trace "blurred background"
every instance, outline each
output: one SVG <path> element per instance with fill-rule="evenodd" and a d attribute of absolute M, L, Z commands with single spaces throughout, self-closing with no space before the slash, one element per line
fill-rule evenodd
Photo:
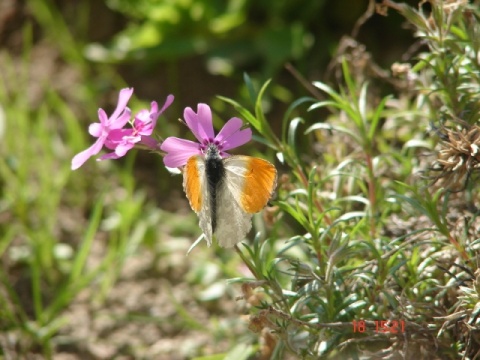
<path fill-rule="evenodd" d="M 92 159 L 75 173 L 70 170 L 70 158 L 93 142 L 86 131 L 89 123 L 96 122 L 98 107 L 112 111 L 121 87 L 134 87 L 133 112 L 155 100 L 162 103 L 168 94 L 175 94 L 175 101 L 158 124 L 163 136 L 186 134 L 186 130 L 177 121 L 186 107 L 202 102 L 212 105 L 217 129 L 228 119 L 239 114 L 215 96 L 227 96 L 246 106 L 251 103 L 244 79 L 246 73 L 258 89 L 267 79 L 273 79 L 263 105 L 272 127 L 277 130 L 286 109 L 295 99 L 310 94 L 306 84 L 318 79 L 335 85 L 341 56 L 358 57 L 358 66 L 373 77 L 385 77 L 393 61 L 408 61 L 413 43 L 412 30 L 403 26 L 403 20 L 396 12 L 384 17 L 373 12 L 373 0 L 300 0 L 294 1 L 208 0 L 0 0 L 0 134 L 1 138 L 0 263 L 0 355 L 6 359 L 55 357 L 60 359 L 133 358 L 188 358 L 232 351 L 255 354 L 255 348 L 236 348 L 251 336 L 241 315 L 245 312 L 235 300 L 241 291 L 225 285 L 225 279 L 246 275 L 234 253 L 203 247 L 186 257 L 185 252 L 198 235 L 197 221 L 184 198 L 180 177 L 171 176 L 164 168 L 161 157 L 146 153 L 130 154 L 121 160 L 97 163 Z M 241 150 L 253 154 L 264 148 L 256 142 Z"/>

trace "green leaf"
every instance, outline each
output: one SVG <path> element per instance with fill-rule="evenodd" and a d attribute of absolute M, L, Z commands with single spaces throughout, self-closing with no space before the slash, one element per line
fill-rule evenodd
<path fill-rule="evenodd" d="M 291 113 L 299 106 L 304 103 L 312 102 L 312 103 L 316 101 L 316 99 L 309 97 L 301 97 L 295 101 L 289 106 L 284 115 L 282 121 L 282 139 L 284 143 L 287 141 L 287 130 Z"/>
<path fill-rule="evenodd" d="M 290 204 L 285 201 L 278 201 L 277 203 L 280 208 L 284 211 L 291 215 L 303 228 L 308 230 L 310 226 L 308 221 L 301 210 L 297 206 L 296 208 L 294 207 Z"/>
<path fill-rule="evenodd" d="M 353 138 L 357 143 L 361 143 L 361 140 L 359 136 L 345 127 L 338 126 L 325 123 L 316 123 L 308 128 L 305 132 L 305 134 L 307 134 L 313 131 L 320 130 L 335 130 L 346 134 Z"/>
<path fill-rule="evenodd" d="M 372 141 L 374 136 L 376 132 L 379 121 L 382 116 L 383 111 L 387 102 L 392 96 L 390 95 L 383 98 L 380 103 L 377 107 L 371 121 L 368 133 L 368 141 Z"/>
<path fill-rule="evenodd" d="M 337 102 L 341 102 L 343 101 L 340 95 L 329 86 L 324 83 L 320 82 L 313 82 L 313 85 L 326 93 Z"/>
<path fill-rule="evenodd" d="M 297 130 L 300 124 L 305 122 L 302 118 L 297 117 L 293 119 L 292 120 L 289 125 L 288 136 L 288 144 L 291 149 L 296 153 L 297 148 L 296 143 L 296 136 Z"/>
<path fill-rule="evenodd" d="M 271 134 L 273 134 L 267 121 L 264 115 L 264 114 L 262 106 L 262 99 L 267 88 L 271 81 L 271 79 L 268 79 L 263 85 L 258 94 L 255 104 L 255 115 L 259 122 L 259 127 L 258 129 L 259 133 L 268 138 Z"/>
<path fill-rule="evenodd" d="M 361 87 L 359 96 L 358 105 L 359 119 L 362 121 L 356 125 L 363 130 L 366 124 L 367 118 L 367 100 L 368 82 L 365 82 Z"/>
<path fill-rule="evenodd" d="M 419 29 L 423 30 L 425 33 L 429 33 L 428 20 L 422 15 L 409 5 L 401 3 L 396 3 L 395 5 L 397 10 L 409 21 L 413 24 Z M 436 5 L 431 7 L 436 9 Z"/>
<path fill-rule="evenodd" d="M 247 73 L 246 72 L 243 74 L 243 78 L 249 95 L 250 100 L 253 106 L 255 103 L 256 97 L 256 93 L 252 82 L 251 79 Z"/>
<path fill-rule="evenodd" d="M 236 110 L 240 113 L 241 117 L 253 126 L 256 130 L 260 132 L 261 128 L 261 124 L 259 120 L 249 111 L 237 102 L 232 99 L 225 97 L 221 96 L 217 96 L 219 99 L 229 104 L 233 105 Z"/>
<path fill-rule="evenodd" d="M 69 283 L 73 283 L 77 281 L 82 275 L 82 270 L 83 270 L 94 239 L 100 223 L 102 214 L 103 206 L 103 202 L 101 198 L 97 200 L 90 219 L 89 224 L 85 232 L 85 234 L 78 251 L 73 262 L 72 270 L 69 277 Z"/>
<path fill-rule="evenodd" d="M 348 90 L 352 100 L 352 104 L 357 104 L 356 86 L 352 77 L 351 76 L 348 63 L 345 58 L 344 56 L 342 59 L 342 69 L 345 81 L 347 85 Z"/>

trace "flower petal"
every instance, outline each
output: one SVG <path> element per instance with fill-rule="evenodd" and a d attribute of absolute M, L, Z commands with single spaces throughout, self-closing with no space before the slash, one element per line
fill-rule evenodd
<path fill-rule="evenodd" d="M 105 154 L 95 160 L 99 161 L 113 159 L 117 159 L 120 157 L 114 152 L 109 153 Z"/>
<path fill-rule="evenodd" d="M 141 138 L 140 143 L 154 150 L 158 150 L 159 149 L 161 144 L 155 139 L 150 136 L 145 136 L 141 135 Z"/>
<path fill-rule="evenodd" d="M 160 114 L 161 112 L 158 111 L 158 105 L 156 101 L 152 101 L 151 103 L 150 110 L 149 114 L 150 120 L 156 119 Z"/>
<path fill-rule="evenodd" d="M 121 129 L 129 122 L 131 115 L 131 111 L 127 106 L 125 109 L 119 117 L 114 121 L 110 123 L 109 129 Z"/>
<path fill-rule="evenodd" d="M 98 111 L 98 117 L 100 121 L 101 126 L 107 126 L 108 124 L 108 117 L 105 111 L 101 108 L 99 108 Z"/>
<path fill-rule="evenodd" d="M 105 141 L 105 147 L 106 147 L 113 150 L 120 144 L 125 141 L 124 139 L 132 136 L 133 132 L 134 132 L 133 129 L 114 129 L 109 132 L 107 137 Z"/>
<path fill-rule="evenodd" d="M 140 134 L 146 136 L 150 136 L 153 132 L 154 128 L 155 128 L 158 117 L 160 116 L 163 111 L 163 107 L 161 111 L 158 111 L 158 105 L 156 101 L 152 101 L 151 104 L 150 112 L 147 112 L 148 118 L 149 119 L 145 119 L 144 124 L 139 131 Z"/>
<path fill-rule="evenodd" d="M 243 124 L 242 120 L 238 118 L 231 118 L 223 127 L 214 139 L 220 143 L 221 143 L 228 138 L 233 135 L 240 130 Z"/>
<path fill-rule="evenodd" d="M 249 128 L 239 131 L 232 136 L 225 140 L 222 147 L 222 150 L 229 150 L 240 146 L 243 145 L 251 140 L 252 136 L 252 130 Z"/>
<path fill-rule="evenodd" d="M 204 142 L 214 138 L 214 131 L 212 121 L 212 115 L 211 110 L 209 106 L 205 104 L 197 104 L 197 114 L 189 107 L 184 110 L 184 117 L 187 125 L 200 143 L 204 143 Z"/>
<path fill-rule="evenodd" d="M 170 106 L 174 99 L 174 95 L 168 95 L 164 104 L 160 110 L 158 110 L 158 106 L 157 102 L 153 101 L 151 102 L 151 106 L 150 111 L 143 114 L 139 114 L 135 117 L 135 121 L 134 126 L 136 129 L 138 125 L 138 130 L 141 135 L 148 136 L 152 134 L 157 122 L 158 117 Z M 144 121 L 145 125 L 138 124 L 136 120 Z M 146 115 L 149 118 L 145 118 Z"/>
<path fill-rule="evenodd" d="M 71 162 L 71 170 L 75 170 L 82 166 L 90 157 L 95 155 L 99 153 L 104 144 L 105 140 L 104 136 L 97 139 L 97 140 L 94 144 L 85 150 L 75 155 Z"/>
<path fill-rule="evenodd" d="M 116 147 L 114 152 L 118 157 L 122 157 L 123 156 L 130 150 L 135 146 L 135 143 L 140 141 L 140 136 L 136 137 L 133 137 L 128 139 L 124 139 L 127 140 L 121 143 Z"/>
<path fill-rule="evenodd" d="M 160 147 L 161 150 L 167 152 L 179 152 L 190 151 L 195 152 L 200 151 L 200 147 L 198 143 L 188 140 L 175 137 L 169 137 L 165 139 Z"/>
<path fill-rule="evenodd" d="M 120 116 L 124 111 L 129 100 L 133 93 L 133 88 L 125 88 L 121 90 L 119 94 L 117 106 L 115 110 L 109 119 L 109 125 L 111 126 L 116 123 Z"/>
<path fill-rule="evenodd" d="M 161 109 L 160 108 L 159 114 L 161 114 L 172 104 L 174 100 L 174 96 L 171 94 L 169 95 L 168 95 L 164 104 Z"/>
<path fill-rule="evenodd" d="M 103 127 L 101 123 L 93 123 L 89 125 L 89 129 L 88 130 L 89 134 L 95 137 L 100 137 L 102 133 Z"/>
<path fill-rule="evenodd" d="M 138 134 L 148 136 L 152 134 L 157 120 L 152 118 L 152 111 L 148 111 L 147 109 L 141 109 L 137 114 L 134 121 L 133 126 L 135 130 Z M 155 110 L 155 108 L 152 101 L 152 110 Z"/>
<path fill-rule="evenodd" d="M 217 136 L 215 140 L 219 141 L 223 150 L 229 150 L 237 147 L 243 145 L 251 140 L 252 136 L 252 129 L 248 128 L 240 130 L 242 122 L 239 118 L 232 118 L 226 123 L 220 132 Z M 240 121 L 240 127 L 238 125 Z"/>
<path fill-rule="evenodd" d="M 147 123 L 152 121 L 152 120 L 151 116 L 152 112 L 146 109 L 142 109 L 135 115 L 135 119 L 134 123 Z M 153 103 L 155 103 L 156 102 L 152 102 L 152 109 L 154 108 Z"/>
<path fill-rule="evenodd" d="M 194 155 L 200 155 L 201 151 L 198 143 L 187 140 L 174 137 L 168 137 L 162 144 L 160 148 L 167 153 L 163 160 L 165 165 L 172 168 L 184 166 L 189 158 Z"/>

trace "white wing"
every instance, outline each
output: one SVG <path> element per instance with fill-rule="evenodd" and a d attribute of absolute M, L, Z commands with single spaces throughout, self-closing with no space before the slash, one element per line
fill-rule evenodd
<path fill-rule="evenodd" d="M 235 157 L 224 159 L 225 175 L 224 180 L 219 190 L 217 205 L 217 227 L 215 233 L 219 243 L 223 247 L 229 248 L 242 241 L 251 228 L 251 221 L 252 215 L 245 212 L 241 206 L 241 194 L 244 182 L 244 176 L 246 169 L 245 162 L 238 159 L 233 161 Z"/>

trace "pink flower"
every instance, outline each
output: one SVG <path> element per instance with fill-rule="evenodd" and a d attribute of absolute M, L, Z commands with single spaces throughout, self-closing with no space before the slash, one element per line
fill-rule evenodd
<path fill-rule="evenodd" d="M 188 140 L 175 137 L 168 137 L 162 144 L 160 148 L 167 153 L 164 159 L 164 164 L 171 168 L 184 166 L 190 157 L 196 155 L 203 155 L 209 144 L 215 144 L 219 150 L 222 157 L 228 157 L 229 155 L 226 151 L 242 145 L 251 140 L 252 132 L 249 128 L 241 130 L 243 123 L 241 119 L 237 118 L 232 118 L 227 122 L 215 137 L 212 121 L 212 115 L 210 107 L 205 104 L 198 104 L 196 113 L 190 108 L 186 108 L 184 112 L 184 117 L 187 125 L 193 133 L 198 142 Z"/>
<path fill-rule="evenodd" d="M 94 123 L 89 126 L 89 133 L 98 139 L 92 146 L 76 155 L 72 160 L 71 165 L 72 170 L 76 170 L 86 162 L 91 157 L 99 153 L 106 142 L 109 135 L 113 130 L 122 129 L 127 124 L 130 119 L 131 113 L 130 109 L 126 106 L 133 92 L 133 88 L 125 88 L 120 91 L 117 107 L 111 116 L 108 117 L 103 109 L 99 109 L 98 112 L 100 123 Z"/>
<path fill-rule="evenodd" d="M 153 149 L 158 149 L 159 144 L 151 135 L 156 125 L 158 117 L 170 106 L 174 99 L 173 95 L 169 95 L 159 112 L 157 102 L 152 101 L 150 110 L 144 109 L 140 110 L 136 115 L 132 123 L 132 128 L 124 128 L 130 122 L 131 114 L 130 109 L 126 106 L 133 92 L 133 88 L 127 88 L 120 91 L 117 107 L 109 119 L 103 109 L 99 109 L 99 115 L 100 123 L 91 124 L 89 128 L 89 133 L 93 136 L 98 138 L 96 142 L 89 148 L 76 155 L 72 160 L 72 171 L 83 165 L 90 157 L 99 153 L 103 146 L 114 151 L 101 156 L 96 160 L 115 159 L 122 157 L 138 143 Z"/>
<path fill-rule="evenodd" d="M 123 156 L 138 143 L 142 144 L 152 149 L 158 149 L 159 144 L 151 135 L 156 125 L 158 117 L 170 106 L 174 99 L 174 95 L 169 95 L 159 112 L 157 102 L 152 101 L 150 111 L 144 109 L 140 110 L 135 117 L 131 129 L 115 129 L 110 132 L 105 143 L 106 147 L 114 150 L 114 152 L 106 154 L 100 157 L 99 160 L 112 159 L 116 159 Z"/>

